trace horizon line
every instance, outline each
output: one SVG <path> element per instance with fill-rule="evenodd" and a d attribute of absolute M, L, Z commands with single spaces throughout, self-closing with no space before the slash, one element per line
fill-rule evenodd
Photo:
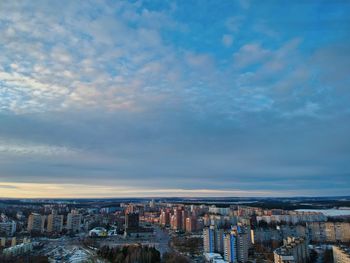
<path fill-rule="evenodd" d="M 202 196 L 195 197 L 177 196 L 165 197 L 159 196 L 129 197 L 95 197 L 97 198 L 91 197 L 57 197 L 59 198 L 51 197 L 32 197 L 34 198 L 26 197 L 0 197 L 0 201 L 7 200 L 95 200 L 118 199 L 174 199 L 197 199 L 206 200 L 217 199 L 247 199 L 281 199 L 304 198 L 350 198 L 350 195 L 342 195 L 312 196 L 305 196 L 302 195 L 298 196 L 276 196 L 256 197 L 252 196 L 248 197 L 238 196 L 224 196 L 201 197 Z"/>

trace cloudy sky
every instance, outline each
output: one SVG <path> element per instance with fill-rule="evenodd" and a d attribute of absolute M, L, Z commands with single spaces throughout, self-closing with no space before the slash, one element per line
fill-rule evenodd
<path fill-rule="evenodd" d="M 350 189 L 350 0 L 245 1 L 224 0 L 154 1 L 6 1 L 0 1 L 0 197 L 204 196 L 252 196 L 349 195 Z"/>

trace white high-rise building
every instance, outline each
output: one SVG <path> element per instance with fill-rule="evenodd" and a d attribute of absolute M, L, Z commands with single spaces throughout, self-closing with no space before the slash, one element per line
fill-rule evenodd
<path fill-rule="evenodd" d="M 67 229 L 72 231 L 75 232 L 79 232 L 80 230 L 80 228 L 82 216 L 78 211 L 74 210 L 72 210 L 67 216 Z"/>
<path fill-rule="evenodd" d="M 236 242 L 237 250 L 237 261 L 243 263 L 248 261 L 248 250 L 250 245 L 249 236 L 247 232 L 243 231 L 237 233 L 237 244 Z"/>

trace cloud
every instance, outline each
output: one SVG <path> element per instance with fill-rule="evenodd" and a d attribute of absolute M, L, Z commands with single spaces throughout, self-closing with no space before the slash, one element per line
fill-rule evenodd
<path fill-rule="evenodd" d="M 50 156 L 71 155 L 75 153 L 75 151 L 66 147 L 62 146 L 48 145 L 27 143 L 15 142 L 7 141 L 9 140 L 0 139 L 0 155 L 10 156 L 14 155 L 25 156 L 39 155 L 40 156 Z"/>
<path fill-rule="evenodd" d="M 111 198 L 122 197 L 173 197 L 177 196 L 190 197 L 202 197 L 215 196 L 219 197 L 228 196 L 261 196 L 269 194 L 271 192 L 263 191 L 253 191 L 231 190 L 196 189 L 183 189 L 171 188 L 167 189 L 151 188 L 134 188 L 126 186 L 117 186 L 119 187 L 103 185 L 64 184 L 50 184 L 28 183 L 12 183 L 12 185 L 5 185 L 1 184 L 0 186 L 3 190 L 0 197 L 6 197 L 10 196 L 14 198 L 100 198 L 113 197 Z"/>
<path fill-rule="evenodd" d="M 214 111 L 231 119 L 236 115 L 247 112 L 270 110 L 279 103 L 271 103 L 278 99 L 256 85 L 257 81 L 272 82 L 271 78 L 284 71 L 297 57 L 290 60 L 300 40 L 296 38 L 285 42 L 276 51 L 258 42 L 245 43 L 233 55 L 234 73 L 229 68 L 223 69 L 219 66 L 221 62 L 210 53 L 179 49 L 163 40 L 163 33 L 182 29 L 184 24 L 173 19 L 171 15 L 172 10 L 150 10 L 130 3 L 114 3 L 115 13 L 111 13 L 106 5 L 101 5 L 97 13 L 89 2 L 80 7 L 73 3 L 63 13 L 61 18 L 52 10 L 52 6 L 44 4 L 37 8 L 33 5 L 4 5 L 3 16 L 13 31 L 9 34 L 6 28 L 1 28 L 4 32 L 3 63 L 6 67 L 0 70 L 3 88 L 0 93 L 3 98 L 0 104 L 1 110 L 19 113 L 51 112 L 90 109 L 112 111 L 146 111 L 167 105 L 171 107 L 181 106 L 192 109 L 193 114 L 203 115 Z M 232 31 L 237 31 L 244 18 L 238 15 L 224 19 L 224 24 Z M 223 46 L 232 46 L 233 35 L 224 33 L 222 37 Z M 54 30 L 49 32 L 45 26 L 49 22 Z M 35 34 L 29 34 L 31 28 L 35 28 Z M 16 45 L 9 39 L 16 39 Z M 78 12 L 82 8 L 87 12 Z M 245 92 L 248 85 L 251 89 Z M 262 97 L 265 102 L 262 108 Z M 272 83 L 264 83 L 266 87 Z M 28 10 L 33 10 L 35 16 Z M 162 23 L 156 22 L 160 19 Z"/>
<path fill-rule="evenodd" d="M 11 185 L 1 184 L 0 187 L 0 189 L 17 189 L 17 187 L 13 185 Z"/>
<path fill-rule="evenodd" d="M 4 45 L 2 53 L 6 55 L 2 58 L 5 65 L 11 62 L 11 72 L 4 68 L 1 73 L 4 86 L 11 92 L 11 103 L 7 102 L 0 106 L 4 109 L 17 112 L 24 111 L 62 110 L 68 107 L 94 107 L 98 105 L 103 105 L 110 109 L 125 109 L 142 108 L 141 104 L 146 98 L 142 92 L 143 87 L 153 85 L 153 81 L 146 73 L 146 65 L 149 71 L 151 63 L 156 59 L 162 64 L 172 67 L 171 63 L 179 61 L 170 61 L 170 57 L 175 51 L 163 44 L 160 35 L 160 30 L 166 28 L 173 31 L 178 25 L 161 12 L 142 10 L 140 16 L 137 12 L 138 7 L 132 4 L 115 4 L 116 12 L 121 13 L 121 19 L 112 15 L 107 8 L 101 8 L 100 13 L 96 13 L 93 19 L 87 15 L 93 10 L 91 5 L 87 3 L 79 7 L 74 4 L 70 4 L 61 17 L 51 13 L 53 6 L 43 4 L 40 8 L 24 5 L 5 5 L 3 9 L 3 19 L 12 30 L 10 35 L 4 31 Z M 163 74 L 165 81 L 168 77 L 168 71 L 163 70 L 157 74 Z M 48 31 L 44 24 L 49 24 L 54 30 Z M 138 28 L 133 28 L 128 25 L 131 20 Z M 86 13 L 77 13 L 80 8 L 86 9 Z M 135 16 L 131 17 L 123 14 L 134 12 Z M 10 39 L 15 39 L 17 44 L 13 45 Z M 33 16 L 29 10 L 32 10 L 37 15 Z M 135 75 L 135 71 L 140 71 L 140 75 Z M 35 28 L 33 34 L 29 28 Z M 164 23 L 158 24 L 160 18 Z M 17 16 L 17 12 L 21 12 L 21 16 Z"/>
<path fill-rule="evenodd" d="M 5 186 L 14 183 L 44 183 L 59 196 L 76 190 L 79 183 L 84 182 L 96 196 L 107 193 L 163 195 L 167 192 L 177 195 L 236 195 L 348 193 L 349 145 L 347 138 L 349 131 L 348 65 L 349 61 L 348 39 L 343 30 L 311 31 L 297 25 L 297 21 L 311 22 L 308 6 L 292 5 L 301 15 L 291 17 L 284 7 L 266 4 L 256 7 L 245 5 L 244 13 L 236 12 L 238 3 L 195 5 L 191 3 L 105 2 L 93 3 L 86 0 L 82 3 L 54 1 L 49 3 L 41 2 L 5 2 L 0 10 L 0 154 L 0 179 Z M 20 193 L 27 196 L 33 195 L 41 187 L 25 185 Z M 341 5 L 332 6 L 333 13 L 345 18 Z M 84 190 L 80 195 L 88 197 L 89 192 Z M 329 176 L 335 179 L 329 184 Z M 44 190 L 43 196 L 51 190 Z"/>
<path fill-rule="evenodd" d="M 255 24 L 257 25 L 254 25 L 254 29 L 256 32 L 264 34 L 264 35 L 275 39 L 279 37 L 279 33 L 271 28 L 266 22 L 267 21 L 260 21 Z"/>
<path fill-rule="evenodd" d="M 320 106 L 318 104 L 311 102 L 307 102 L 302 108 L 292 111 L 293 112 L 284 113 L 286 117 L 290 118 L 295 117 L 301 116 L 306 117 L 317 117 L 318 115 L 318 111 L 320 110 Z"/>
<path fill-rule="evenodd" d="M 233 38 L 232 35 L 226 34 L 224 36 L 223 34 L 222 41 L 223 45 L 226 47 L 230 47 L 231 46 L 233 42 Z"/>
<path fill-rule="evenodd" d="M 246 44 L 241 47 L 239 51 L 235 53 L 233 57 L 234 59 L 234 63 L 235 67 L 242 68 L 252 65 L 261 63 L 269 57 L 270 51 L 266 49 L 263 48 L 260 44 L 256 43 L 252 43 L 250 44 Z"/>

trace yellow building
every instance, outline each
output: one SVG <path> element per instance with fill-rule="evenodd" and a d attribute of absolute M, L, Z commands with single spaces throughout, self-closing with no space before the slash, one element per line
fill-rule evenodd
<path fill-rule="evenodd" d="M 50 232 L 54 232 L 58 233 L 62 231 L 63 225 L 63 215 L 56 215 L 58 214 L 54 211 L 52 211 L 52 212 L 48 217 L 47 232 L 52 233 Z"/>
<path fill-rule="evenodd" d="M 28 217 L 28 223 L 27 230 L 30 232 L 34 231 L 35 232 L 43 232 L 44 230 L 45 220 L 45 216 L 39 215 L 41 214 L 33 213 Z"/>
<path fill-rule="evenodd" d="M 333 246 L 333 257 L 334 263 L 350 263 L 350 248 L 342 246 Z"/>

